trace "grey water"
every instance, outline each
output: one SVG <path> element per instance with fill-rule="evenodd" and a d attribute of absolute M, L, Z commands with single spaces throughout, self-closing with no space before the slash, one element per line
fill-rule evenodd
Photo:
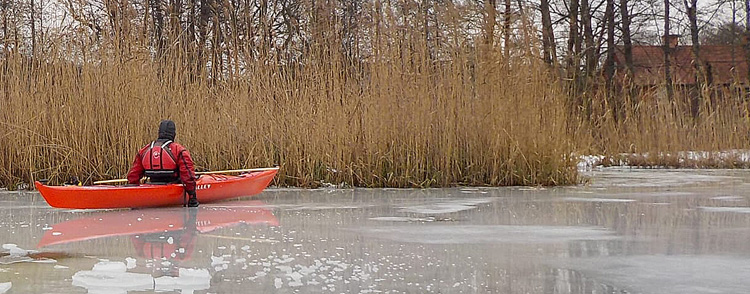
<path fill-rule="evenodd" d="M 587 184 L 568 187 L 473 187 L 438 189 L 323 189 L 311 190 L 270 188 L 258 196 L 202 205 L 198 209 L 166 208 L 127 210 L 71 210 L 50 208 L 37 192 L 0 191 L 0 293 L 748 293 L 750 287 L 750 170 L 599 169 L 585 173 Z"/>

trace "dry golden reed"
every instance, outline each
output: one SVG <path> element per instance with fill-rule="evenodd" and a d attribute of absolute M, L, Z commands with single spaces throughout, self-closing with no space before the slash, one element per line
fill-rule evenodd
<path fill-rule="evenodd" d="M 190 62 L 194 48 L 172 48 L 157 58 L 139 33 L 108 42 L 106 33 L 97 44 L 58 41 L 33 58 L 15 51 L 5 51 L 0 59 L 0 185 L 12 187 L 46 177 L 57 184 L 75 175 L 85 182 L 124 177 L 137 150 L 155 138 L 160 119 L 173 119 L 177 124 L 177 140 L 190 150 L 200 170 L 213 170 L 281 166 L 276 184 L 309 187 L 332 184 L 372 187 L 424 187 L 466 185 L 561 185 L 578 183 L 577 154 L 601 154 L 647 166 L 743 166 L 736 158 L 710 157 L 702 161 L 685 163 L 682 151 L 694 150 L 711 152 L 747 148 L 748 106 L 739 94 L 713 95 L 711 101 L 701 101 L 697 116 L 687 105 L 689 95 L 679 94 L 669 102 L 659 88 L 612 96 L 597 90 L 574 94 L 559 70 L 543 63 L 534 29 L 522 16 L 517 36 L 504 45 L 481 45 L 459 25 L 442 27 L 443 39 L 426 39 L 419 29 L 401 28 L 391 14 L 374 13 L 366 51 L 353 60 L 341 50 L 341 38 L 317 39 L 304 49 L 302 61 L 294 62 L 260 56 L 240 61 L 235 49 L 231 70 L 209 70 Z M 439 23 L 457 24 L 463 12 L 447 6 Z M 210 63 L 223 62 L 222 52 L 215 51 Z M 321 29 L 313 32 L 332 32 L 336 29 Z"/>
<path fill-rule="evenodd" d="M 173 119 L 177 124 L 177 140 L 190 150 L 200 170 L 281 166 L 278 185 L 316 186 L 327 183 L 374 187 L 417 187 L 463 185 L 550 185 L 576 183 L 577 177 L 565 106 L 565 94 L 540 62 L 530 59 L 506 60 L 500 52 L 487 51 L 480 62 L 476 50 L 458 54 L 440 62 L 408 47 L 389 46 L 379 57 L 355 66 L 323 47 L 316 51 L 305 66 L 250 63 L 248 71 L 231 79 L 196 78 L 178 67 L 172 67 L 137 54 L 125 59 L 99 56 L 100 62 L 71 63 L 58 60 L 33 62 L 16 54 L 2 60 L 0 75 L 0 179 L 5 185 L 47 178 L 58 184 L 73 175 L 84 181 L 123 177 L 136 151 L 155 137 L 159 119 Z"/>
<path fill-rule="evenodd" d="M 672 101 L 667 100 L 662 88 L 649 89 L 634 94 L 629 102 L 625 103 L 618 118 L 605 106 L 600 105 L 591 117 L 578 116 L 580 124 L 575 139 L 579 153 L 608 155 L 609 164 L 619 164 L 624 163 L 634 166 L 684 168 L 741 168 L 750 165 L 745 151 L 749 148 L 750 121 L 748 115 L 748 102 L 740 97 L 746 94 L 731 91 L 723 86 L 718 86 L 714 91 L 705 94 L 706 99 L 699 100 L 684 91 L 676 91 L 676 98 Z"/>

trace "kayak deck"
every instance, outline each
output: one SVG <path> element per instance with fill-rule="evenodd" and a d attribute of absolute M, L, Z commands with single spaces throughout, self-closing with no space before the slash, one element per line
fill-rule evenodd
<path fill-rule="evenodd" d="M 116 186 L 108 185 L 86 186 L 49 186 L 36 181 L 35 186 L 50 206 L 58 208 L 85 209 L 105 209 L 155 207 L 183 205 L 187 198 L 182 184 L 144 184 L 135 186 Z M 196 193 L 200 203 L 208 203 L 221 200 L 255 195 L 263 191 L 270 184 L 278 170 L 269 170 L 242 174 L 237 176 L 218 174 L 202 175 L 196 182 Z"/>

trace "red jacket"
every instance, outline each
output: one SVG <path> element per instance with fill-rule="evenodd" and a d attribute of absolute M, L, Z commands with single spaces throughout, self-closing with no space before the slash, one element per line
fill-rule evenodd
<path fill-rule="evenodd" d="M 196 179 L 193 161 L 188 150 L 178 143 L 173 142 L 169 146 L 178 166 L 179 173 L 179 177 L 184 186 L 185 190 L 189 192 L 196 190 Z M 128 173 L 127 178 L 129 184 L 138 184 L 140 180 L 145 174 L 145 169 L 142 162 L 145 153 L 149 148 L 151 144 L 148 144 L 140 150 L 136 156 Z"/>

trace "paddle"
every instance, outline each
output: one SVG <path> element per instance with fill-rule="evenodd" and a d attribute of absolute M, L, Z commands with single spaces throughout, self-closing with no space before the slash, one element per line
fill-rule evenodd
<path fill-rule="evenodd" d="M 247 169 L 225 170 L 218 171 L 196 172 L 195 175 L 216 174 L 231 173 L 252 172 L 265 171 L 274 170 L 278 170 L 280 167 L 273 167 L 271 168 L 259 168 Z M 106 184 L 119 183 L 127 182 L 127 179 L 115 179 L 111 180 L 107 180 L 97 181 L 93 182 L 94 185 L 102 184 Z"/>

